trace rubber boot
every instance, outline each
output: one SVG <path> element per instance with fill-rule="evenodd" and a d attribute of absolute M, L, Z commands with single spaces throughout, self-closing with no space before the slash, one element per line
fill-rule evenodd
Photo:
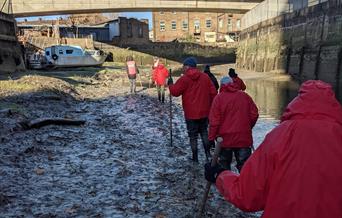
<path fill-rule="evenodd" d="M 192 152 L 192 161 L 197 162 L 198 162 L 198 154 L 197 143 L 197 139 L 195 140 L 190 140 Z"/>
<path fill-rule="evenodd" d="M 206 160 L 208 163 L 211 157 L 210 150 L 210 149 L 208 148 L 205 149 Z"/>
<path fill-rule="evenodd" d="M 158 90 L 158 99 L 160 103 L 161 101 L 161 94 Z"/>
<path fill-rule="evenodd" d="M 192 149 L 192 161 L 197 162 L 198 162 L 198 150 L 196 149 Z"/>

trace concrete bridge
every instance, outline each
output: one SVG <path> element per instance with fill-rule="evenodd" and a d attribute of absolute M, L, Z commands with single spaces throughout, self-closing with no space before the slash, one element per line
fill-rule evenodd
<path fill-rule="evenodd" d="M 5 13 L 13 13 L 15 17 L 38 16 L 83 13 L 116 12 L 139 11 L 157 11 L 161 10 L 178 11 L 216 12 L 239 13 L 245 13 L 262 1 L 263 0 L 0 0 L 0 5 Z"/>

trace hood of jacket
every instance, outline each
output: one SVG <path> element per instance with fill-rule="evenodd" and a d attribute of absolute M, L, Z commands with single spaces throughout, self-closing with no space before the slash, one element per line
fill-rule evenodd
<path fill-rule="evenodd" d="M 337 122 L 342 125 L 342 109 L 341 105 L 337 100 L 330 84 L 317 80 L 309 80 L 304 82 L 300 88 L 298 96 L 294 100 L 290 102 L 286 109 L 281 118 L 281 122 L 288 120 L 297 119 L 310 119 L 325 120 L 329 120 Z"/>
<path fill-rule="evenodd" d="M 164 65 L 160 63 L 159 63 L 156 68 L 157 69 L 161 70 L 162 69 L 164 68 Z"/>
<path fill-rule="evenodd" d="M 239 91 L 235 83 L 231 83 L 227 84 L 221 85 L 221 92 L 234 92 Z"/>
<path fill-rule="evenodd" d="M 190 67 L 192 68 L 187 69 L 185 73 L 185 76 L 189 77 L 192 80 L 198 80 L 202 73 L 199 69 L 195 68 Z"/>

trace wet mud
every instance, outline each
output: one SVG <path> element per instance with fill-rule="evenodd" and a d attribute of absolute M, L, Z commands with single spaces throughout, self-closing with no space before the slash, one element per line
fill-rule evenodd
<path fill-rule="evenodd" d="M 206 182 L 203 175 L 203 166 L 205 162 L 203 147 L 199 141 L 200 159 L 198 164 L 189 161 L 191 153 L 179 98 L 173 98 L 173 144 L 170 146 L 170 125 L 169 118 L 170 108 L 168 92 L 165 104 L 159 103 L 156 97 L 156 89 L 137 86 L 137 94 L 129 94 L 127 85 L 111 73 L 100 76 L 82 79 L 82 84 L 76 87 L 64 82 L 52 91 L 40 90 L 28 93 L 7 93 L 1 96 L 0 101 L 1 105 L 11 105 L 11 111 L 0 112 L 0 211 L 1 217 L 174 217 L 193 217 L 202 198 Z M 260 213 L 243 213 L 224 200 L 212 186 L 204 217 L 260 217 Z M 83 126 L 68 126 L 50 125 L 36 129 L 24 130 L 19 125 L 20 121 L 35 119 L 44 117 L 53 117 L 86 120 Z M 276 125 L 276 120 L 260 119 L 254 130 L 255 144 L 259 144 L 267 132 Z M 46 77 L 32 77 L 30 80 L 39 81 Z"/>

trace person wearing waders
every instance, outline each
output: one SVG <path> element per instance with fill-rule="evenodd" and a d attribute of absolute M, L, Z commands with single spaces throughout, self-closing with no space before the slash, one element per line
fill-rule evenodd
<path fill-rule="evenodd" d="M 240 175 L 218 167 L 205 166 L 205 178 L 209 181 L 215 183 L 217 188 L 227 201 L 244 211 L 252 212 L 263 210 L 262 218 L 342 218 L 342 212 L 342 107 L 335 97 L 334 92 L 329 84 L 318 80 L 308 80 L 301 85 L 298 96 L 288 105 L 280 120 L 280 124 L 267 134 L 264 140 L 244 165 Z"/>
<path fill-rule="evenodd" d="M 158 101 L 164 103 L 165 99 L 165 91 L 166 79 L 169 75 L 168 70 L 165 68 L 163 64 L 159 62 L 157 66 L 154 68 L 153 73 L 152 79 L 156 85 L 158 94 Z"/>
<path fill-rule="evenodd" d="M 169 90 L 171 95 L 177 97 L 182 95 L 182 104 L 185 118 L 192 151 L 192 160 L 198 163 L 198 149 L 197 142 L 198 136 L 200 134 L 207 160 L 210 158 L 210 151 L 208 139 L 208 117 L 212 101 L 217 93 L 216 89 L 207 75 L 196 68 L 197 62 L 194 57 L 189 57 L 184 60 L 183 65 L 183 75 L 173 84 L 172 77 L 168 79 Z"/>
<path fill-rule="evenodd" d="M 137 66 L 132 56 L 128 56 L 126 59 L 126 70 L 130 83 L 130 91 L 131 95 L 133 92 L 135 95 L 136 91 L 136 79 L 137 73 L 139 73 Z"/>
<path fill-rule="evenodd" d="M 231 68 L 230 68 L 228 73 L 229 77 L 231 77 L 235 85 L 238 90 L 242 90 L 242 91 L 246 90 L 246 86 L 242 79 L 241 79 L 237 76 L 239 75 L 235 73 L 235 69 Z"/>
<path fill-rule="evenodd" d="M 237 163 L 236 168 L 240 171 L 242 167 L 251 154 L 251 148 L 253 145 L 252 134 L 252 130 L 258 118 L 258 109 L 251 97 L 243 91 L 237 89 L 233 81 L 230 77 L 226 76 L 221 79 L 221 91 L 215 98 L 212 105 L 209 117 L 209 135 L 210 145 L 214 144 L 214 140 L 219 136 L 223 138 L 221 145 L 220 159 L 219 163 L 224 168 L 230 170 L 233 156 L 234 155 Z"/>
<path fill-rule="evenodd" d="M 204 73 L 208 75 L 216 89 L 217 91 L 219 88 L 219 84 L 216 78 L 210 70 L 210 66 L 208 65 L 206 65 L 204 69 Z"/>

